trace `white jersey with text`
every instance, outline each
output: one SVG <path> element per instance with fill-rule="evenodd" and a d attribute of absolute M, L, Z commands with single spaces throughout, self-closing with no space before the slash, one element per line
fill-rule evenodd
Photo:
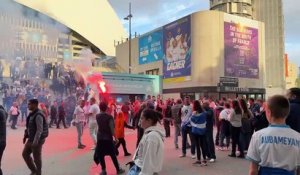
<path fill-rule="evenodd" d="M 181 110 L 182 126 L 191 126 L 190 122 L 191 116 L 192 118 L 192 111 L 193 113 L 192 105 L 184 105 Z"/>
<path fill-rule="evenodd" d="M 253 134 L 248 151 L 247 155 L 247 159 L 254 162 L 258 164 L 262 167 L 276 168 L 283 169 L 289 171 L 295 171 L 300 165 L 300 134 L 297 132 L 291 129 L 286 125 L 270 125 L 270 126 L 257 132 Z"/>

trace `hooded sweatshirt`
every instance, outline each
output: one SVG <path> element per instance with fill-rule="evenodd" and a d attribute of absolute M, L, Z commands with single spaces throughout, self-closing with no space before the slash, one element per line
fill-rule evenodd
<path fill-rule="evenodd" d="M 163 141 L 164 141 L 165 134 L 164 130 L 156 126 L 153 126 L 146 129 L 133 158 L 135 165 L 141 168 L 141 173 L 140 171 L 139 175 L 152 175 L 161 171 L 163 165 L 164 153 L 164 145 Z"/>

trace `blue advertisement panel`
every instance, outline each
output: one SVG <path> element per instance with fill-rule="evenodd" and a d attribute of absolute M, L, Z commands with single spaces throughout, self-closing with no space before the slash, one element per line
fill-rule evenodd
<path fill-rule="evenodd" d="M 143 36 L 139 38 L 139 64 L 145 64 L 162 60 L 163 56 L 163 49 L 162 45 L 163 39 L 163 34 L 162 30 L 157 30 L 159 31 L 152 32 Z"/>
<path fill-rule="evenodd" d="M 178 20 L 167 25 L 163 27 L 164 41 L 164 52 L 165 56 L 163 62 L 163 67 L 164 79 L 170 79 L 172 80 L 167 82 L 174 82 L 190 80 L 191 72 L 191 20 L 190 16 L 188 16 Z"/>

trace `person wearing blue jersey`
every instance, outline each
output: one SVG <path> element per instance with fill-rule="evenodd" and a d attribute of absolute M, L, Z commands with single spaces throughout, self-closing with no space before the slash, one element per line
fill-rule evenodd
<path fill-rule="evenodd" d="M 290 109 L 290 104 L 287 98 L 283 96 L 279 95 L 275 95 L 270 98 L 267 102 L 266 113 L 267 118 L 270 124 L 267 128 L 261 130 L 254 133 L 251 140 L 247 155 L 247 159 L 251 161 L 249 169 L 249 175 L 289 175 L 300 175 L 300 137 L 299 133 L 290 128 L 286 123 L 286 119 L 289 113 Z"/>
<path fill-rule="evenodd" d="M 205 166 L 207 166 L 206 157 L 207 156 L 206 149 L 206 126 L 207 124 L 206 119 L 207 114 L 202 108 L 199 101 L 195 100 L 193 104 L 193 114 L 191 118 L 192 133 L 194 138 L 196 147 L 197 155 L 197 161 L 193 164 L 197 165 L 197 164 Z M 201 152 L 202 150 L 203 159 L 202 163 L 201 161 Z M 200 149 L 201 147 L 201 151 Z"/>

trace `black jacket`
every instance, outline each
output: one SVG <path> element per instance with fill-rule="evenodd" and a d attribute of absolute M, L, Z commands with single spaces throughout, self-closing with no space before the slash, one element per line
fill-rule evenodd
<path fill-rule="evenodd" d="M 114 132 L 114 120 L 112 116 L 106 113 L 101 112 L 100 114 L 97 114 L 96 118 L 98 126 L 98 129 L 97 140 L 113 140 Z"/>
<path fill-rule="evenodd" d="M 250 119 L 252 124 L 253 129 L 256 131 L 258 131 L 267 127 L 268 127 L 269 123 L 266 117 L 266 115 L 265 111 L 263 112 L 259 115 L 256 116 L 252 119 Z"/>
<path fill-rule="evenodd" d="M 6 143 L 6 120 L 8 115 L 3 106 L 1 104 L 0 106 L 0 142 L 2 143 Z"/>
<path fill-rule="evenodd" d="M 290 100 L 290 112 L 286 120 L 286 124 L 290 126 L 291 128 L 292 129 L 298 132 L 299 134 L 300 132 L 300 100 Z"/>
<path fill-rule="evenodd" d="M 204 108 L 204 109 L 207 115 L 206 116 L 206 130 L 212 132 L 213 132 L 214 118 L 214 113 L 212 109 L 208 107 Z"/>
<path fill-rule="evenodd" d="M 42 117 L 43 122 L 42 124 L 43 130 L 39 139 L 39 142 L 41 142 L 47 137 L 48 137 L 49 132 L 48 129 L 48 125 L 45 119 L 45 117 L 42 111 L 38 110 L 34 110 L 36 111 L 31 112 L 28 116 L 26 120 L 26 123 L 25 138 L 27 133 L 28 140 L 31 142 L 33 142 L 34 141 L 37 130 L 36 118 L 39 116 L 40 117 Z"/>

